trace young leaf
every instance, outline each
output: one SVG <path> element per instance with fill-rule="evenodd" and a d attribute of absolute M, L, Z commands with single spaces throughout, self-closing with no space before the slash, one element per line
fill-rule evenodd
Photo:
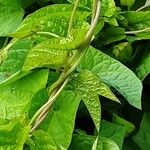
<path fill-rule="evenodd" d="M 149 141 L 150 137 L 150 132 L 149 128 L 150 124 L 150 114 L 149 112 L 145 112 L 143 118 L 142 122 L 141 123 L 140 128 L 138 132 L 133 138 L 134 141 L 139 145 L 142 150 L 147 150 L 150 146 L 150 139 Z"/>
<path fill-rule="evenodd" d="M 11 37 L 22 38 L 28 36 L 30 36 L 40 32 L 43 33 L 47 34 L 52 37 L 54 36 L 56 37 L 61 36 L 66 37 L 67 35 L 68 25 L 73 7 L 71 6 L 73 5 L 66 4 L 63 4 L 59 5 L 51 5 L 38 10 L 32 14 L 31 14 L 25 18 L 25 19 L 15 33 L 11 34 L 13 36 Z M 89 13 L 85 11 L 77 11 L 74 19 L 73 26 L 75 28 L 79 27 L 81 22 L 89 15 Z"/>
<path fill-rule="evenodd" d="M 19 1 L 17 0 L 13 0 L 13 3 L 12 0 L 1 0 L 0 3 L 0 24 L 1 22 L 0 27 L 1 25 L 0 30 L 0 36 L 6 36 L 10 34 L 11 33 L 16 30 L 16 29 L 20 24 L 22 20 L 24 13 L 23 8 L 22 10 L 21 5 Z"/>
<path fill-rule="evenodd" d="M 41 126 L 41 130 L 42 129 L 47 132 L 52 139 L 53 139 L 57 146 L 57 147 L 61 147 L 59 146 L 66 148 L 67 150 L 70 144 L 74 127 L 75 120 L 76 114 L 80 101 L 80 96 L 75 93 L 74 92 L 69 90 L 64 90 L 56 100 L 48 116 Z"/>
<path fill-rule="evenodd" d="M 94 123 L 97 130 L 98 132 L 99 130 L 100 125 L 101 111 L 100 113 L 101 109 L 99 98 L 98 95 L 101 95 L 106 97 L 115 101 L 119 101 L 118 100 L 108 87 L 103 83 L 101 82 L 99 78 L 90 71 L 86 70 L 81 72 L 80 73 L 77 77 L 75 77 L 71 80 L 71 84 L 75 90 L 76 92 L 80 94 L 82 99 L 86 106 L 92 118 Z"/>
<path fill-rule="evenodd" d="M 108 86 L 101 81 L 100 80 L 98 76 L 94 74 L 91 71 L 87 70 L 83 70 L 85 71 L 81 71 L 79 75 L 71 80 L 72 86 L 77 90 L 81 91 L 83 90 L 84 92 L 84 89 L 88 90 L 88 89 L 95 93 L 99 95 L 101 95 L 107 98 L 117 102 L 119 101 L 115 95 L 113 93 Z"/>
<path fill-rule="evenodd" d="M 48 76 L 48 70 L 40 70 L 42 71 L 35 72 L 28 75 L 16 81 L 6 85 L 0 85 L 0 118 L 6 118 L 8 119 L 13 118 L 23 113 L 28 111 L 28 109 L 27 107 L 30 100 L 31 102 L 31 100 L 35 93 L 44 88 L 45 88 Z"/>
<path fill-rule="evenodd" d="M 30 127 L 26 126 L 25 119 L 25 117 L 21 116 L 12 120 L 2 119 L 0 119 L 0 149 L 3 150 L 7 150 L 5 149 L 12 150 L 22 150 L 27 137 L 28 137 L 28 132 L 29 134 Z"/>
<path fill-rule="evenodd" d="M 136 70 L 137 75 L 141 80 L 145 80 L 144 79 L 150 72 L 150 53 L 146 53 L 143 57 L 139 64 L 138 68 Z"/>
<path fill-rule="evenodd" d="M 110 138 L 111 139 L 117 144 L 120 149 L 122 149 L 123 142 L 125 137 L 125 133 L 126 131 L 125 127 L 111 123 L 104 120 L 102 120 L 101 124 L 100 133 L 100 137 Z"/>
<path fill-rule="evenodd" d="M 102 81 L 112 86 L 118 90 L 127 100 L 130 104 L 140 109 L 141 109 L 141 98 L 142 86 L 141 81 L 137 78 L 135 74 L 125 66 L 116 60 L 99 51 L 92 47 L 90 47 L 86 55 L 82 61 L 80 67 L 83 70 L 87 69 L 90 70 L 98 75 Z"/>

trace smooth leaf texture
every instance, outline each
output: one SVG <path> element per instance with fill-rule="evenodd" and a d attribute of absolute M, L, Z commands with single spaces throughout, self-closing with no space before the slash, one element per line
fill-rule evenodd
<path fill-rule="evenodd" d="M 114 123 L 118 125 L 123 126 L 126 130 L 126 136 L 129 136 L 135 129 L 134 123 L 133 125 L 131 122 L 129 122 L 126 120 L 120 117 L 115 114 L 113 114 L 112 121 Z"/>
<path fill-rule="evenodd" d="M 145 112 L 145 115 L 144 113 L 143 119 L 141 123 L 140 128 L 138 132 L 133 138 L 134 141 L 139 145 L 142 150 L 147 150 L 150 146 L 150 139 L 149 141 L 150 137 L 150 132 L 149 128 L 150 124 L 150 114 L 149 112 Z"/>
<path fill-rule="evenodd" d="M 74 134 L 73 137 L 72 142 L 70 146 L 69 150 L 91 150 L 94 142 L 96 138 L 97 137 L 86 135 L 78 135 Z M 119 150 L 119 148 L 116 143 L 112 140 L 108 138 L 100 137 L 98 141 L 97 150 Z"/>
<path fill-rule="evenodd" d="M 112 28 L 108 28 L 101 31 L 100 34 L 96 37 L 96 41 L 98 45 L 105 45 L 115 42 L 119 41 L 125 38 L 126 37 L 124 28 L 118 27 L 112 27 L 114 28 L 110 27 Z"/>
<path fill-rule="evenodd" d="M 47 82 L 48 74 L 48 70 L 40 70 L 42 71 L 35 72 L 28 75 L 16 81 L 6 85 L 1 85 L 0 88 L 0 118 L 9 119 L 19 115 L 27 111 L 29 106 L 28 105 L 35 93 L 44 88 L 45 88 Z"/>
<path fill-rule="evenodd" d="M 134 30 L 149 28 L 150 26 L 150 11 L 142 11 L 138 12 L 134 11 L 127 11 L 129 12 L 125 12 L 124 11 L 123 16 L 128 20 L 129 26 L 132 30 Z"/>
<path fill-rule="evenodd" d="M 13 0 L 13 3 L 12 0 L 1 0 L 0 3 L 0 21 L 1 25 L 0 30 L 0 36 L 4 36 L 8 35 L 14 31 L 16 30 L 16 29 L 20 24 L 22 20 L 24 13 L 23 8 L 22 10 L 21 5 L 19 1 L 17 0 Z"/>
<path fill-rule="evenodd" d="M 112 139 L 118 146 L 121 150 L 122 148 L 123 143 L 124 139 L 126 130 L 125 127 L 111 123 L 107 121 L 103 120 L 102 119 L 100 131 L 100 136 Z"/>
<path fill-rule="evenodd" d="M 31 150 L 58 150 L 53 140 L 47 133 L 42 130 L 38 130 L 34 132 L 32 137 L 30 138 L 32 139 L 28 139 L 27 144 L 29 145 L 30 149 Z"/>
<path fill-rule="evenodd" d="M 116 60 L 108 56 L 102 52 L 95 49 L 96 48 L 90 47 L 86 55 L 82 61 L 80 67 L 83 70 L 88 69 L 95 73 L 100 77 L 101 81 L 105 82 L 110 85 L 117 89 L 128 101 L 130 104 L 140 109 L 141 109 L 141 99 L 142 85 L 140 81 L 132 71 L 130 70 L 125 66 Z"/>
<path fill-rule="evenodd" d="M 72 91 L 68 90 L 64 90 L 56 100 L 53 106 L 53 107 L 49 113 L 49 115 L 40 128 L 47 132 L 52 139 L 53 139 L 56 144 L 58 148 L 63 147 L 67 149 L 69 149 L 68 148 L 70 144 L 74 127 L 75 120 L 76 114 L 80 101 L 80 96 L 75 93 Z"/>
<path fill-rule="evenodd" d="M 30 127 L 26 126 L 25 117 L 21 116 L 21 117 L 16 118 L 12 120 L 2 119 L 0 119 L 0 149 L 3 150 L 22 150 L 30 129 Z"/>
<path fill-rule="evenodd" d="M 146 53 L 143 57 L 140 63 L 139 64 L 139 65 L 136 70 L 137 75 L 141 80 L 145 80 L 144 79 L 150 72 L 150 53 Z"/>
<path fill-rule="evenodd" d="M 12 34 L 12 36 L 17 38 L 21 38 L 35 34 L 38 32 L 49 32 L 47 34 L 53 37 L 53 34 L 57 36 L 61 36 L 66 37 L 67 35 L 68 25 L 73 7 L 72 5 L 66 4 L 63 4 L 59 5 L 51 5 L 40 9 L 26 17 L 25 19 L 15 33 Z M 74 29 L 75 28 L 79 27 L 82 23 L 81 23 L 89 14 L 88 12 L 84 11 L 77 11 L 76 14 L 73 24 Z"/>

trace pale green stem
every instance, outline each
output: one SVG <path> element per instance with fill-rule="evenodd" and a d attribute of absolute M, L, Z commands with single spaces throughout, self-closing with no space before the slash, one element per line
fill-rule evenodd
<path fill-rule="evenodd" d="M 35 125 L 33 127 L 30 132 L 31 132 L 36 129 L 43 120 L 47 114 L 47 112 L 49 109 L 51 105 L 52 105 L 56 98 L 60 93 L 67 83 L 68 83 L 69 79 L 70 78 L 67 78 L 62 85 L 55 94 L 50 96 L 49 100 L 40 108 L 32 118 L 29 124 L 29 125 L 33 125 L 32 124 L 37 117 L 37 119 Z"/>
<path fill-rule="evenodd" d="M 77 10 L 78 4 L 80 0 L 76 0 L 76 2 L 75 2 L 73 10 L 71 16 L 69 23 L 68 30 L 68 31 L 67 35 L 68 33 L 67 37 L 69 38 L 72 38 L 71 33 L 72 28 L 75 14 L 76 10 Z"/>
<path fill-rule="evenodd" d="M 126 31 L 125 34 L 136 34 L 148 31 L 150 31 L 150 28 L 146 28 L 144 29 L 133 31 Z"/>
<path fill-rule="evenodd" d="M 150 5 L 145 5 L 136 10 L 136 12 L 138 12 L 150 6 Z"/>
<path fill-rule="evenodd" d="M 49 32 L 35 32 L 38 34 L 46 35 L 58 38 L 61 37 L 53 33 Z"/>
<path fill-rule="evenodd" d="M 51 105 L 52 105 L 56 98 L 60 93 L 63 89 L 67 83 L 69 79 L 70 74 L 72 73 L 79 63 L 84 55 L 86 51 L 86 49 L 89 45 L 90 44 L 93 33 L 99 18 L 100 8 L 100 2 L 99 2 L 95 5 L 97 5 L 96 14 L 89 31 L 86 36 L 84 42 L 83 40 L 83 45 L 81 44 L 79 48 L 77 53 L 74 55 L 76 55 L 74 61 L 73 63 L 72 61 L 70 68 L 64 72 L 62 74 L 58 80 L 51 86 L 50 91 L 49 93 L 52 94 L 54 92 L 55 92 L 54 95 L 50 97 L 48 101 L 40 108 L 32 118 L 29 125 L 33 125 L 32 124 L 36 118 L 37 120 L 32 129 L 31 128 L 31 132 L 39 126 L 39 125 L 46 116 L 48 112 Z M 56 93 L 55 90 L 56 90 L 57 90 Z"/>

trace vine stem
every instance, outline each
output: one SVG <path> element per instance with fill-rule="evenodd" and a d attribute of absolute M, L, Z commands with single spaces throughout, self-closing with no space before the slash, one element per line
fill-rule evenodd
<path fill-rule="evenodd" d="M 136 10 L 136 12 L 138 12 L 150 6 L 150 5 L 145 5 Z"/>
<path fill-rule="evenodd" d="M 100 12 L 100 1 L 96 0 L 93 1 L 96 1 L 95 5 L 97 6 L 96 9 L 95 13 L 96 13 L 90 28 L 85 38 L 78 48 L 77 51 L 72 57 L 71 61 L 69 61 L 69 65 L 66 65 L 67 66 L 64 70 L 64 71 L 60 76 L 60 77 L 51 87 L 49 91 L 50 96 L 51 95 L 49 99 L 35 114 L 32 118 L 29 124 L 31 126 L 34 122 L 35 120 L 35 123 L 30 132 L 30 133 L 34 131 L 37 128 L 47 115 L 51 105 L 52 105 L 56 98 L 60 93 L 68 82 L 71 74 L 75 69 L 76 68 L 83 57 L 84 56 L 88 46 L 89 46 L 92 38 L 92 36 L 96 27 L 99 18 Z M 69 66 L 69 69 L 68 67 Z"/>
<path fill-rule="evenodd" d="M 74 5 L 73 9 L 69 23 L 68 30 L 68 35 L 67 36 L 68 38 L 72 38 L 71 33 L 72 25 L 73 27 L 73 22 L 75 14 L 76 11 L 80 0 L 76 0 L 76 1 Z"/>
<path fill-rule="evenodd" d="M 68 83 L 69 79 L 70 78 L 67 78 L 58 90 L 56 93 L 55 90 L 53 94 L 52 94 L 47 102 L 48 103 L 44 103 L 46 104 L 42 106 L 37 112 L 31 120 L 29 124 L 30 125 L 32 125 L 32 123 L 37 117 L 37 119 L 34 126 L 31 130 L 30 132 L 31 132 L 36 129 L 39 125 L 44 119 L 47 114 L 50 107 L 55 100 L 56 98 L 60 93 L 67 83 Z"/>
<path fill-rule="evenodd" d="M 146 28 L 144 29 L 133 31 L 126 31 L 125 34 L 136 34 L 148 31 L 150 30 L 150 28 Z"/>

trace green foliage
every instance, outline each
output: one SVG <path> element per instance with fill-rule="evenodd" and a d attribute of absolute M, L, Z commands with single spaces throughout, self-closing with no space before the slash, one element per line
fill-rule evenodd
<path fill-rule="evenodd" d="M 48 74 L 48 70 L 43 70 L 41 71 L 35 72 L 28 75 L 16 81 L 9 84 L 3 85 L 0 86 L 0 118 L 5 119 L 10 119 L 15 117 L 24 112 L 27 112 L 28 110 L 28 106 L 34 94 L 45 87 L 46 85 Z"/>
<path fill-rule="evenodd" d="M 14 119 L 9 120 L 7 119 L 0 119 L 0 136 L 1 134 L 0 143 L 0 149 L 4 150 L 7 149 L 12 149 L 16 150 L 23 149 L 23 146 L 26 140 L 26 139 L 28 136 L 30 129 L 31 128 L 27 126 L 27 121 L 26 123 L 25 117 L 21 116 L 19 117 L 18 117 Z"/>
<path fill-rule="evenodd" d="M 24 12 L 19 1 L 18 0 L 14 0 L 12 4 L 12 1 L 10 0 L 6 0 L 8 1 L 2 0 L 0 2 L 0 19 L 1 25 L 0 32 L 0 36 L 5 36 L 10 35 L 13 31 L 17 30 L 16 29 L 20 24 L 23 18 Z"/>
<path fill-rule="evenodd" d="M 133 138 L 134 141 L 139 145 L 142 150 L 147 150 L 147 149 L 150 145 L 150 140 L 149 142 L 150 134 L 149 130 L 150 120 L 150 116 L 149 112 L 145 112 L 144 117 L 143 115 L 143 119 L 141 123 L 140 128 L 138 132 Z"/>
<path fill-rule="evenodd" d="M 0 0 L 0 106 L 0 150 L 104 150 L 147 150 L 150 145 L 149 141 L 150 137 L 149 129 L 150 121 L 149 111 L 150 104 L 148 100 L 150 96 L 149 92 L 150 80 L 149 78 L 150 68 L 149 42 L 150 38 L 150 13 L 149 8 L 150 4 L 150 0 L 143 0 L 139 2 L 132 0 L 64 0 L 28 0 L 24 1 L 20 0 Z"/>
<path fill-rule="evenodd" d="M 81 63 L 81 68 L 82 70 L 86 69 L 90 70 L 95 73 L 100 77 L 102 81 L 112 86 L 118 90 L 128 101 L 131 104 L 136 107 L 140 109 L 141 107 L 141 103 L 140 98 L 141 100 L 141 95 L 142 85 L 140 81 L 135 75 L 133 72 L 116 60 L 97 50 L 92 47 L 90 47 L 87 53 Z M 130 87 L 131 88 L 126 88 L 126 86 Z"/>

